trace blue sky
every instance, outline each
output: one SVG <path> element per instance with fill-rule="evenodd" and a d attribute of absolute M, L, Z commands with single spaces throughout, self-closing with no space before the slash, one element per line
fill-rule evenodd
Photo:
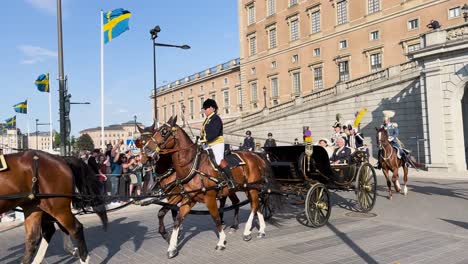
<path fill-rule="evenodd" d="M 157 41 L 164 43 L 191 45 L 191 50 L 157 47 L 157 73 L 158 87 L 165 81 L 170 82 L 229 60 L 239 56 L 237 1 L 231 0 L 209 0 L 199 1 L 179 0 L 165 1 L 97 0 L 82 0 L 78 1 L 62 0 L 63 20 L 64 69 L 68 79 L 72 102 L 90 101 L 92 105 L 72 105 L 71 118 L 73 135 L 77 135 L 80 130 L 100 126 L 100 10 L 108 11 L 117 8 L 123 8 L 132 12 L 129 30 L 105 46 L 105 125 L 125 122 L 133 119 L 134 114 L 138 116 L 138 121 L 147 124 L 151 123 L 151 103 L 149 97 L 153 84 L 152 44 L 150 38 L 149 30 L 159 24 L 161 28 Z M 26 132 L 27 116 L 14 113 L 12 106 L 28 98 L 30 132 L 35 131 L 35 118 L 48 123 L 48 94 L 38 92 L 34 85 L 35 78 L 41 73 L 50 72 L 52 99 L 52 109 L 54 129 L 59 130 L 58 99 L 58 74 L 56 14 L 56 0 L 16 0 L 3 3 L 3 21 L 7 21 L 0 29 L 1 40 L 0 45 L 0 69 L 2 100 L 0 120 L 6 119 L 16 114 L 18 127 Z M 39 129 L 46 130 L 46 126 Z"/>

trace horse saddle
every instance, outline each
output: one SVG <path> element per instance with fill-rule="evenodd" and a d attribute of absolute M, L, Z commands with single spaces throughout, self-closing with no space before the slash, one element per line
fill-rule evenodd
<path fill-rule="evenodd" d="M 224 159 L 228 164 L 229 169 L 232 169 L 239 166 L 244 165 L 246 164 L 244 160 L 236 153 L 231 152 L 230 149 L 226 149 L 224 153 Z M 213 168 L 217 171 L 219 166 L 216 162 L 213 152 L 211 149 L 207 149 L 209 158 L 211 164 Z"/>
<path fill-rule="evenodd" d="M 4 171 L 4 170 L 8 169 L 8 167 L 5 160 L 4 155 L 0 155 L 0 171 Z"/>

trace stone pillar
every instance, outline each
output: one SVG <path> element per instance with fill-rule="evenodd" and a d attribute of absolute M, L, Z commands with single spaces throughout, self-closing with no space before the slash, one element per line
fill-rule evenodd
<path fill-rule="evenodd" d="M 426 68 L 425 81 L 426 104 L 428 117 L 428 137 L 430 148 L 430 161 L 427 168 L 432 171 L 437 170 L 448 171 L 446 139 L 444 121 L 444 96 L 441 87 L 441 77 L 438 63 L 434 63 L 437 65 L 430 65 L 433 67 Z"/>

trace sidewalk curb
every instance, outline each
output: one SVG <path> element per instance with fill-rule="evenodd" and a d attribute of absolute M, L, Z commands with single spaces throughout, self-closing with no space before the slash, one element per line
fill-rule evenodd
<path fill-rule="evenodd" d="M 19 223 L 10 222 L 12 223 L 0 223 L 0 234 L 24 225 L 24 222 L 22 221 L 17 222 Z"/>

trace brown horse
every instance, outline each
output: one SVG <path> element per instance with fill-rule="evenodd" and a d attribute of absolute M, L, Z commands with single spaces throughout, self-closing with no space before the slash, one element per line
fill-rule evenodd
<path fill-rule="evenodd" d="M 388 188 L 388 199 L 392 199 L 391 182 L 389 178 L 389 170 L 393 173 L 392 180 L 396 192 L 400 192 L 405 195 L 407 194 L 408 168 L 407 164 L 401 159 L 397 156 L 398 151 L 393 147 L 388 139 L 388 133 L 384 128 L 376 129 L 377 133 L 376 137 L 379 145 L 380 154 L 378 158 L 382 168 L 383 173 L 386 179 Z M 398 171 L 401 166 L 404 172 L 404 186 L 402 191 L 400 187 L 399 180 Z M 407 158 L 410 159 L 409 155 Z"/>
<path fill-rule="evenodd" d="M 81 263 L 89 263 L 89 256 L 83 232 L 83 226 L 71 212 L 71 202 L 85 206 L 91 206 L 101 219 L 105 229 L 108 221 L 103 200 L 98 196 L 99 192 L 96 175 L 84 162 L 76 158 L 70 157 L 63 158 L 39 151 L 30 151 L 23 152 L 4 156 L 8 166 L 7 170 L 0 172 L 0 196 L 0 213 L 5 212 L 21 206 L 25 215 L 25 228 L 26 234 L 25 239 L 26 251 L 21 263 L 32 263 L 33 254 L 41 243 L 33 263 L 41 263 L 51 238 L 55 231 L 53 220 L 57 223 L 62 230 L 76 240 Z M 83 199 L 73 196 L 75 187 L 79 190 L 80 194 L 95 197 L 93 198 Z M 41 195 L 50 195 L 50 197 L 41 197 Z"/>
<path fill-rule="evenodd" d="M 179 213 L 174 224 L 169 246 L 168 253 L 169 258 L 175 257 L 178 253 L 177 244 L 179 228 L 182 222 L 195 204 L 199 202 L 205 203 L 216 225 L 219 236 L 219 240 L 215 250 L 222 250 L 226 248 L 226 236 L 222 227 L 220 216 L 216 201 L 219 196 L 226 196 L 235 191 L 229 191 L 226 186 L 222 187 L 220 177 L 218 172 L 211 164 L 208 154 L 192 141 L 186 133 L 180 127 L 176 125 L 177 117 L 173 118 L 171 117 L 168 122 L 158 129 L 154 135 L 150 136 L 142 136 L 141 141 L 145 154 L 149 156 L 155 156 L 161 153 L 173 153 L 172 158 L 172 163 L 176 171 L 177 178 L 182 182 L 185 191 Z M 255 215 L 257 215 L 259 220 L 259 232 L 258 237 L 262 238 L 265 237 L 265 222 L 263 216 L 259 210 L 259 190 L 266 185 L 267 181 L 272 182 L 272 179 L 265 179 L 265 172 L 270 171 L 266 167 L 266 163 L 261 157 L 254 153 L 241 151 L 236 153 L 245 161 L 246 165 L 237 167 L 232 170 L 232 175 L 236 182 L 242 186 L 242 190 L 246 192 L 251 202 L 251 212 L 244 230 L 243 236 L 245 241 L 249 241 L 252 238 L 251 233 L 252 222 Z M 277 206 L 281 205 L 272 201 Z"/>
<path fill-rule="evenodd" d="M 168 194 L 175 194 L 179 193 L 183 190 L 183 186 L 174 184 L 177 179 L 176 174 L 172 166 L 172 154 L 167 154 L 165 155 L 158 155 L 158 158 L 155 164 L 155 169 L 158 176 L 157 176 L 153 185 L 147 193 Z M 178 211 L 164 205 L 158 212 L 159 228 L 159 232 L 164 239 L 169 242 L 170 237 L 165 228 L 164 219 L 167 212 L 171 209 L 173 219 L 175 222 Z M 239 209 L 238 207 L 234 209 L 233 224 L 230 228 L 233 231 L 237 231 L 239 224 Z M 139 131 L 142 136 L 152 136 L 156 131 L 153 124 L 151 127 L 145 128 L 138 127 Z M 168 197 L 166 202 L 172 205 L 176 205 L 182 202 L 182 196 L 176 195 Z M 233 205 L 238 205 L 240 201 L 235 193 L 231 193 L 229 197 Z M 220 202 L 220 208 L 224 208 L 226 203 L 227 197 L 221 197 Z M 147 159 L 151 162 L 153 159 L 145 155 L 141 158 L 144 163 Z M 142 148 L 141 144 L 141 140 L 137 140 L 137 147 Z M 221 222 L 224 224 L 222 211 L 220 214 Z"/>

